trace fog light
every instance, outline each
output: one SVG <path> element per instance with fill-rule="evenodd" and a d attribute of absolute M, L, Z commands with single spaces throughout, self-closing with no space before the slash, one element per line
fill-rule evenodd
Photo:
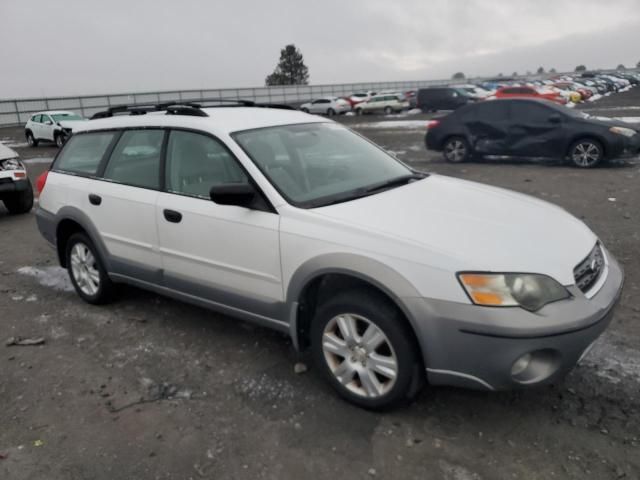
<path fill-rule="evenodd" d="M 513 365 L 511 371 L 511 375 L 515 377 L 519 375 L 525 371 L 528 367 L 531 361 L 532 357 L 530 353 L 527 353 L 516 360 Z"/>

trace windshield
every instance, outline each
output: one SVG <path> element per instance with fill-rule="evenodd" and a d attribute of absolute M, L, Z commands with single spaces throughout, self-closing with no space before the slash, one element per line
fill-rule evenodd
<path fill-rule="evenodd" d="M 83 118 L 76 114 L 72 114 L 63 113 L 59 114 L 52 114 L 51 116 L 56 123 L 60 121 L 76 121 L 83 120 Z"/>
<path fill-rule="evenodd" d="M 238 132 L 232 136 L 276 188 L 290 203 L 305 208 L 311 208 L 349 200 L 373 193 L 374 189 L 381 186 L 396 186 L 394 182 L 405 183 L 416 176 L 411 170 L 380 148 L 343 126 L 332 123 L 312 123 L 281 126 Z"/>

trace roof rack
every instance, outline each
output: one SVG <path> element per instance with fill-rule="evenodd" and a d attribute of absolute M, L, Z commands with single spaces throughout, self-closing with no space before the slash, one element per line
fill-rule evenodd
<path fill-rule="evenodd" d="M 266 103 L 257 103 L 251 100 L 210 98 L 208 99 L 198 99 L 190 100 L 170 101 L 158 103 L 138 104 L 124 104 L 111 107 L 106 110 L 95 113 L 90 120 L 112 117 L 116 115 L 142 115 L 152 112 L 166 111 L 166 115 L 185 115 L 205 117 L 209 116 L 202 108 L 233 107 L 251 107 L 296 110 L 292 106 L 284 104 Z"/>

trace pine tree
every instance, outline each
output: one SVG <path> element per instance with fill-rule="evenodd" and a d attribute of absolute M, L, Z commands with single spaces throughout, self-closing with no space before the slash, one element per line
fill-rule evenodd
<path fill-rule="evenodd" d="M 540 66 L 537 71 L 537 74 L 541 74 L 545 73 L 544 67 Z"/>
<path fill-rule="evenodd" d="M 452 77 L 453 80 L 463 80 L 466 78 L 463 72 L 456 72 Z"/>
<path fill-rule="evenodd" d="M 575 72 L 583 72 L 587 70 L 587 67 L 584 65 L 579 65 L 575 67 Z"/>
<path fill-rule="evenodd" d="M 267 86 L 280 85 L 307 85 L 309 78 L 308 69 L 304 63 L 302 53 L 292 43 L 280 51 L 280 60 L 273 73 L 266 77 L 265 82 Z"/>

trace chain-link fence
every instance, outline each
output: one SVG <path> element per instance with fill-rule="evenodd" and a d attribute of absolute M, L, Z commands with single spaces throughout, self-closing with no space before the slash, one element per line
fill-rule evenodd
<path fill-rule="evenodd" d="M 247 88 L 171 91 L 121 94 L 80 96 L 0 100 L 0 126 L 23 125 L 33 113 L 44 110 L 71 110 L 79 113 L 84 117 L 90 117 L 97 112 L 116 105 L 138 103 L 155 103 L 178 100 L 217 99 L 244 99 L 258 102 L 281 103 L 296 105 L 321 96 L 341 96 L 357 92 L 392 90 L 404 91 L 426 86 L 445 85 L 450 81 L 404 81 L 396 82 L 357 83 L 325 85 L 305 85 Z"/>

